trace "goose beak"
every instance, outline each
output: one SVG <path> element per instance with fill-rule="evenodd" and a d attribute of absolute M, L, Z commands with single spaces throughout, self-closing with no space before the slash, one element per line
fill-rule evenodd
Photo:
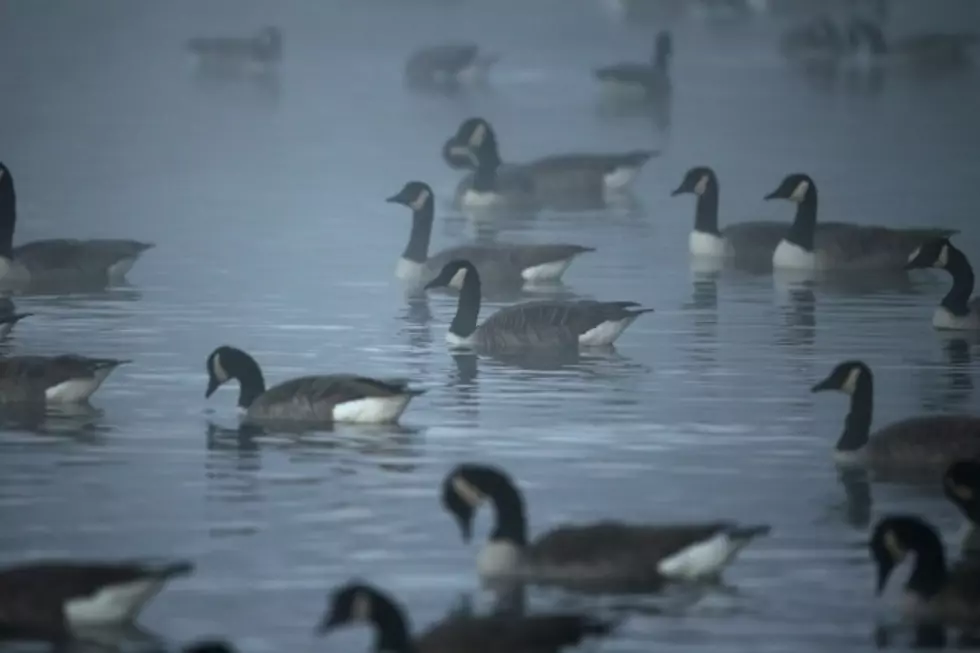
<path fill-rule="evenodd" d="M 678 196 L 687 192 L 684 186 L 684 183 L 680 186 L 672 191 L 670 195 L 673 197 Z"/>
<path fill-rule="evenodd" d="M 394 195 L 385 199 L 386 204 L 387 203 L 399 203 L 399 197 L 398 195 Z"/>
<path fill-rule="evenodd" d="M 835 389 L 831 382 L 831 378 L 827 378 L 811 387 L 811 393 L 816 393 L 818 392 L 831 390 Z"/>
<path fill-rule="evenodd" d="M 325 635 L 340 625 L 340 621 L 334 613 L 331 613 L 323 618 L 317 626 L 315 630 L 315 634 L 320 635 Z"/>
<path fill-rule="evenodd" d="M 205 398 L 209 398 L 218 388 L 220 385 L 220 383 L 215 377 L 211 377 L 206 391 Z"/>
<path fill-rule="evenodd" d="M 766 195 L 763 199 L 766 200 L 780 199 L 779 189 L 776 190 Z"/>

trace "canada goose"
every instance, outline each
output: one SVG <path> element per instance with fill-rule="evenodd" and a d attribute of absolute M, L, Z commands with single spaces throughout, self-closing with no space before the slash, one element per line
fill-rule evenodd
<path fill-rule="evenodd" d="M 105 358 L 93 358 L 67 354 L 56 356 L 22 356 L 0 357 L 0 403 L 78 403 L 86 401 L 101 385 L 115 368 L 131 361 Z"/>
<path fill-rule="evenodd" d="M 219 36 L 215 37 L 196 37 L 188 39 L 185 46 L 191 54 L 196 57 L 199 68 L 204 71 L 233 73 L 266 72 L 281 61 L 283 47 L 281 30 L 275 26 L 265 26 L 254 35 L 246 37 Z"/>
<path fill-rule="evenodd" d="M 591 300 L 564 301 L 560 300 L 546 300 L 525 302 L 500 309 L 478 326 L 477 322 L 481 300 L 481 283 L 478 271 L 473 264 L 465 260 L 453 260 L 446 264 L 438 276 L 425 285 L 425 289 L 448 286 L 458 274 L 463 273 L 462 283 L 457 310 L 447 334 L 447 342 L 454 347 L 471 348 L 486 351 L 499 351 L 530 348 L 594 346 L 609 346 L 642 314 L 654 310 L 638 308 L 639 303 L 628 301 L 602 302 Z"/>
<path fill-rule="evenodd" d="M 414 397 L 421 395 L 424 391 L 409 388 L 405 380 L 382 380 L 354 375 L 340 374 L 299 377 L 285 381 L 267 390 L 260 367 L 252 357 L 240 349 L 228 346 L 219 346 L 209 356 L 206 364 L 209 377 L 205 398 L 209 397 L 223 384 L 231 379 L 237 379 L 240 385 L 238 406 L 252 420 L 315 422 L 387 423 L 397 421 Z"/>
<path fill-rule="evenodd" d="M 434 195 L 430 186 L 420 181 L 410 181 L 397 194 L 387 198 L 387 202 L 400 204 L 413 210 L 413 222 L 410 238 L 396 269 L 396 277 L 416 283 L 426 282 L 437 276 L 447 262 L 456 259 L 467 259 L 477 267 L 481 280 L 494 285 L 519 285 L 528 282 L 558 280 L 575 258 L 583 253 L 596 251 L 592 248 L 568 244 L 521 245 L 496 243 L 488 245 L 473 244 L 448 248 L 429 258 L 428 251 L 434 212 Z M 462 288 L 462 274 L 450 281 L 450 287 Z"/>
<path fill-rule="evenodd" d="M 32 241 L 17 247 L 12 246 L 16 220 L 16 202 L 14 182 L 10 169 L 0 162 L 0 286 L 21 286 L 36 282 L 55 282 L 70 283 L 98 278 L 107 282 L 122 279 L 140 255 L 155 245 L 132 240 L 106 239 L 77 240 L 73 239 L 53 239 Z"/>
<path fill-rule="evenodd" d="M 948 568 L 942 542 L 936 530 L 923 519 L 909 515 L 891 515 L 881 519 L 874 528 L 869 547 L 877 572 L 876 594 L 881 595 L 886 587 L 892 571 L 911 551 L 915 556 L 914 567 L 905 586 L 906 600 L 903 606 L 904 614 L 919 623 L 944 623 L 952 625 L 975 626 L 980 622 L 980 566 L 966 562 Z"/>
<path fill-rule="evenodd" d="M 975 536 L 980 525 L 980 460 L 959 460 L 952 463 L 946 470 L 943 476 L 943 490 L 947 499 L 957 507 L 965 518 L 967 523 L 962 536 L 962 547 L 964 551 L 974 554 L 980 549 L 980 542 L 975 541 Z"/>
<path fill-rule="evenodd" d="M 936 415 L 911 417 L 888 425 L 871 434 L 870 430 L 873 410 L 873 376 L 869 367 L 861 361 L 850 360 L 839 363 L 826 378 L 812 387 L 813 393 L 834 390 L 850 395 L 850 407 L 843 432 L 835 446 L 835 459 L 842 464 L 864 464 L 882 471 L 939 473 L 955 460 L 980 456 L 980 417 L 965 415 Z"/>
<path fill-rule="evenodd" d="M 718 258 L 731 256 L 750 257 L 768 261 L 788 230 L 784 222 L 772 221 L 750 221 L 730 225 L 719 231 L 718 220 L 719 186 L 716 175 L 710 167 L 699 166 L 690 169 L 679 186 L 670 195 L 693 194 L 697 197 L 694 226 L 689 238 L 689 253 L 695 256 Z"/>
<path fill-rule="evenodd" d="M 448 43 L 422 48 L 412 53 L 406 61 L 404 73 L 406 82 L 410 87 L 421 88 L 453 90 L 467 83 L 486 84 L 490 67 L 499 59 L 499 55 L 482 53 L 476 43 Z"/>
<path fill-rule="evenodd" d="M 413 639 L 408 621 L 402 610 L 390 596 L 369 585 L 352 582 L 335 589 L 330 596 L 328 609 L 316 630 L 322 635 L 342 626 L 362 622 L 372 624 L 376 633 L 374 650 L 380 653 L 555 653 L 566 647 L 577 645 L 589 636 L 599 637 L 611 632 L 615 624 L 576 613 L 558 613 L 523 616 L 504 615 L 480 617 L 461 616 L 445 620 Z"/>
<path fill-rule="evenodd" d="M 441 504 L 457 520 L 464 542 L 472 537 L 472 521 L 479 506 L 487 500 L 495 507 L 495 521 L 487 544 L 478 556 L 477 569 L 481 579 L 524 582 L 593 591 L 642 592 L 659 590 L 666 581 L 690 581 L 715 579 L 750 540 L 770 532 L 769 525 L 742 526 L 725 522 L 680 524 L 644 525 L 610 521 L 560 526 L 528 542 L 524 501 L 519 490 L 503 469 L 477 464 L 462 464 L 453 469 L 443 481 Z"/>
<path fill-rule="evenodd" d="M 21 319 L 33 315 L 33 313 L 17 313 L 13 301 L 8 297 L 0 297 L 0 339 L 6 338 L 14 327 Z"/>
<path fill-rule="evenodd" d="M 602 198 L 606 193 L 621 193 L 630 186 L 645 164 L 660 153 L 654 150 L 635 150 L 627 152 L 612 154 L 569 153 L 544 157 L 516 167 L 507 174 L 515 177 L 506 188 L 513 193 L 520 192 L 531 196 L 524 202 L 543 202 L 551 204 L 562 195 L 586 196 L 591 194 Z M 444 157 L 451 166 L 465 166 L 464 161 L 468 159 L 476 170 L 460 182 L 457 191 L 458 203 L 465 206 L 484 206 L 498 201 L 492 193 L 502 193 L 495 184 L 496 175 L 502 164 L 495 132 L 486 119 L 475 117 L 463 122 L 453 137 L 443 147 Z"/>
<path fill-rule="evenodd" d="M 625 91 L 631 93 L 639 93 L 648 98 L 664 98 L 671 93 L 671 83 L 668 70 L 673 51 L 671 32 L 664 30 L 657 34 L 650 64 L 632 63 L 621 63 L 596 69 L 593 74 L 606 89 L 614 93 Z"/>
<path fill-rule="evenodd" d="M 952 71 L 972 67 L 973 61 L 970 50 L 980 42 L 980 35 L 973 33 L 929 33 L 910 36 L 889 42 L 878 25 L 866 18 L 854 18 L 848 26 L 848 45 L 852 56 L 868 65 L 884 65 L 890 68 L 899 67 L 918 72 Z"/>
<path fill-rule="evenodd" d="M 817 222 L 817 189 L 813 180 L 806 174 L 797 173 L 786 176 L 774 191 L 765 196 L 765 200 L 780 199 L 788 200 L 798 205 L 794 220 L 785 237 L 780 241 L 773 254 L 773 267 L 780 268 L 820 270 L 833 269 L 875 269 L 897 271 L 903 270 L 910 252 L 931 239 L 956 234 L 957 230 L 938 228 L 918 228 L 896 229 L 837 222 Z"/>
<path fill-rule="evenodd" d="M 60 639 L 69 636 L 74 629 L 126 625 L 135 620 L 144 605 L 162 590 L 163 586 L 173 578 L 190 574 L 194 568 L 192 563 L 185 561 L 152 564 L 132 561 L 114 562 L 42 561 L 12 566 L 0 570 L 0 634 Z"/>
<path fill-rule="evenodd" d="M 937 329 L 958 330 L 980 330 L 980 297 L 971 297 L 974 287 L 974 273 L 967 257 L 946 238 L 937 238 L 923 244 L 912 252 L 905 267 L 907 270 L 933 267 L 946 270 L 953 277 L 953 285 L 934 313 L 932 325 Z"/>

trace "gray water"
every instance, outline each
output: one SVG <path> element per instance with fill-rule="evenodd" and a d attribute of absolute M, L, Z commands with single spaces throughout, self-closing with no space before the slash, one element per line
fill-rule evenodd
<path fill-rule="evenodd" d="M 791 219 L 791 205 L 761 201 L 788 172 L 807 171 L 821 188 L 821 217 L 887 225 L 941 224 L 963 230 L 956 244 L 975 259 L 980 248 L 976 206 L 980 205 L 980 86 L 975 75 L 925 84 L 890 78 L 879 95 L 821 91 L 804 81 L 774 54 L 781 23 L 767 19 L 721 31 L 693 23 L 676 24 L 673 122 L 665 133 L 642 119 L 598 117 L 592 66 L 647 57 L 651 32 L 615 24 L 593 2 L 564 0 L 482 3 L 189 1 L 160 3 L 95 0 L 83 3 L 0 2 L 0 156 L 17 178 L 20 213 L 16 242 L 49 237 L 127 237 L 157 242 L 130 273 L 131 286 L 93 295 L 19 298 L 17 307 L 37 314 L 19 325 L 7 349 L 17 353 L 70 352 L 135 359 L 110 377 L 81 415 L 53 415 L 27 429 L 5 422 L 0 440 L 0 558 L 186 556 L 198 562 L 197 574 L 170 586 L 143 614 L 142 625 L 174 642 L 222 634 L 246 651 L 363 651 L 371 641 L 363 628 L 316 640 L 312 633 L 331 587 L 359 576 L 397 595 L 417 629 L 444 616 L 464 594 L 487 610 L 475 578 L 473 554 L 438 503 L 438 486 L 449 467 L 463 460 L 499 463 L 525 491 L 534 534 L 567 519 L 691 520 L 724 518 L 773 524 L 773 535 L 750 546 L 725 576 L 738 595 L 712 596 L 662 616 L 632 616 L 601 651 L 860 651 L 872 647 L 874 574 L 864 546 L 868 520 L 893 510 L 924 514 L 952 540 L 961 520 L 934 488 L 875 484 L 869 505 L 842 485 L 829 456 L 847 410 L 844 396 L 811 395 L 808 389 L 842 359 L 863 358 L 876 371 L 876 425 L 915 414 L 969 411 L 976 406 L 978 343 L 936 335 L 929 322 L 949 278 L 917 273 L 906 287 L 802 286 L 731 271 L 707 276 L 690 270 L 686 249 L 694 201 L 668 196 L 690 165 L 712 164 L 721 179 L 721 220 Z M 626 331 L 615 351 L 547 370 L 501 361 L 453 359 L 443 340 L 456 300 L 447 294 L 409 301 L 392 274 L 411 225 L 405 210 L 382 201 L 411 179 L 427 180 L 446 201 L 459 177 L 439 159 L 439 146 L 465 117 L 479 114 L 495 123 L 505 160 L 522 160 L 560 151 L 663 147 L 638 180 L 639 211 L 544 215 L 498 237 L 529 242 L 568 241 L 597 247 L 567 271 L 564 291 L 581 297 L 635 300 L 656 308 Z M 339 371 L 410 378 L 429 391 L 410 406 L 399 429 L 339 427 L 329 434 L 238 436 L 234 388 L 205 399 L 207 353 L 225 342 L 251 351 L 272 383 L 302 374 Z M 265 22 L 282 26 L 286 51 L 277 90 L 246 84 L 204 88 L 194 82 L 180 45 L 189 35 L 249 32 Z M 504 53 L 492 92 L 454 99 L 409 94 L 401 85 L 402 59 L 414 46 L 469 37 Z M 966 0 L 927 15 L 921 3 L 898 3 L 892 19 L 898 28 L 978 28 L 978 6 Z M 472 238 L 472 226 L 439 202 L 433 250 Z M 530 594 L 533 609 L 555 605 L 550 594 Z"/>

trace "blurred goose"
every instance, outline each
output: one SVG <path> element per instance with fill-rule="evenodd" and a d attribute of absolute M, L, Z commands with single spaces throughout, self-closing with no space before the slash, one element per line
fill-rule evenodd
<path fill-rule="evenodd" d="M 825 63 L 835 62 L 844 54 L 847 46 L 844 35 L 840 27 L 829 16 L 821 15 L 788 31 L 780 38 L 779 49 L 782 56 L 790 60 L 804 64 Z"/>
<path fill-rule="evenodd" d="M 406 63 L 404 72 L 407 85 L 418 88 L 438 88 L 450 90 L 469 83 L 482 84 L 487 82 L 490 67 L 499 60 L 499 55 L 482 53 L 476 43 L 447 43 L 422 48 L 411 54 Z"/>
<path fill-rule="evenodd" d="M 596 346 L 610 346 L 642 314 L 654 310 L 638 308 L 639 303 L 628 301 L 602 302 L 591 300 L 545 300 L 520 303 L 500 309 L 479 325 L 477 323 L 482 294 L 479 273 L 473 264 L 464 260 L 453 260 L 446 264 L 438 276 L 425 285 L 425 289 L 448 286 L 459 273 L 463 275 L 457 310 L 447 334 L 447 342 L 454 347 L 469 348 L 485 351 L 499 351 L 533 348 Z"/>
<path fill-rule="evenodd" d="M 140 255 L 155 245 L 132 240 L 106 239 L 77 240 L 73 239 L 58 239 L 38 240 L 14 247 L 13 238 L 16 222 L 16 202 L 14 182 L 9 168 L 0 162 L 0 286 L 20 286 L 36 282 L 73 283 L 93 280 L 108 281 L 120 280 L 129 270 Z"/>
<path fill-rule="evenodd" d="M 956 234 L 957 230 L 938 228 L 903 228 L 897 229 L 837 222 L 823 222 L 817 225 L 817 187 L 808 175 L 797 173 L 785 177 L 775 191 L 765 196 L 765 200 L 780 199 L 788 200 L 798 205 L 794 220 L 785 237 L 780 241 L 773 254 L 773 267 L 781 268 L 819 270 L 838 269 L 872 269 L 898 271 L 904 270 L 910 252 L 931 239 Z"/>
<path fill-rule="evenodd" d="M 720 231 L 718 224 L 719 185 L 716 175 L 710 167 L 700 166 L 689 169 L 679 186 L 672 193 L 672 197 L 684 194 L 694 194 L 697 198 L 694 227 L 689 237 L 689 251 L 693 256 L 719 258 L 732 256 L 751 257 L 768 261 L 787 231 L 786 223 L 775 221 L 752 221 L 733 224 Z"/>
<path fill-rule="evenodd" d="M 195 642 L 191 644 L 182 647 L 182 653 L 236 653 L 237 650 L 235 646 L 229 642 L 215 639 L 208 639 Z"/>
<path fill-rule="evenodd" d="M 670 94 L 671 84 L 668 70 L 673 51 L 671 35 L 669 31 L 661 31 L 656 35 L 651 63 L 621 63 L 596 69 L 594 74 L 598 81 L 611 93 L 637 93 L 649 98 L 663 98 Z"/>
<path fill-rule="evenodd" d="M 489 501 L 495 509 L 495 522 L 488 543 L 478 556 L 477 567 L 480 577 L 487 581 L 497 580 L 563 586 L 570 589 L 622 592 L 658 591 L 666 581 L 691 581 L 716 579 L 722 571 L 750 541 L 771 531 L 768 525 L 742 526 L 727 522 L 651 525 L 606 521 L 557 527 L 528 543 L 524 501 L 519 490 L 503 470 L 486 465 L 462 464 L 453 469 L 442 483 L 442 505 L 458 522 L 464 541 L 470 541 L 475 512 L 482 503 Z"/>
<path fill-rule="evenodd" d="M 57 356 L 22 356 L 0 357 L 0 403 L 78 403 L 86 401 L 97 390 L 116 367 L 132 361 L 106 358 L 91 358 L 75 355 L 66 354 Z"/>
<path fill-rule="evenodd" d="M 980 543 L 975 538 L 977 530 L 980 525 L 980 460 L 959 460 L 952 463 L 946 470 L 943 476 L 943 487 L 944 493 L 948 500 L 955 505 L 966 519 L 966 526 L 962 538 L 962 549 L 975 554 L 980 547 Z"/>
<path fill-rule="evenodd" d="M 974 287 L 974 272 L 966 256 L 951 243 L 948 238 L 938 238 L 925 243 L 910 254 L 906 268 L 908 270 L 934 267 L 945 270 L 953 277 L 953 285 L 936 310 L 933 317 L 933 326 L 937 329 L 980 331 L 980 297 L 971 297 Z"/>
<path fill-rule="evenodd" d="M 390 197 L 385 201 L 405 206 L 413 210 L 413 222 L 409 241 L 397 266 L 396 277 L 415 283 L 423 283 L 435 278 L 449 261 L 456 259 L 467 259 L 476 266 L 481 279 L 492 285 L 519 285 L 525 282 L 557 281 L 577 256 L 596 249 L 569 244 L 520 245 L 516 244 L 465 245 L 449 248 L 429 257 L 428 252 L 434 212 L 434 195 L 430 186 L 421 181 L 412 181 L 407 183 L 399 193 Z M 450 281 L 450 286 L 461 289 L 463 274 Z"/>
<path fill-rule="evenodd" d="M 835 459 L 842 464 L 863 464 L 882 471 L 940 473 L 955 460 L 980 456 L 980 417 L 965 415 L 936 415 L 911 417 L 888 425 L 871 434 L 870 430 L 873 410 L 873 376 L 869 367 L 861 361 L 851 360 L 838 364 L 827 378 L 813 386 L 811 392 L 837 391 L 850 395 L 850 407 L 843 432 L 835 446 Z"/>
<path fill-rule="evenodd" d="M 405 380 L 381 380 L 362 376 L 343 374 L 308 376 L 291 379 L 267 389 L 260 367 L 252 357 L 243 351 L 229 346 L 221 346 L 214 350 L 207 359 L 209 382 L 205 397 L 210 397 L 223 383 L 236 378 L 240 385 L 238 405 L 251 420 L 314 422 L 388 423 L 397 421 L 413 398 L 422 394 L 423 390 L 410 389 Z"/>
<path fill-rule="evenodd" d="M 264 72 L 280 62 L 283 48 L 281 30 L 275 26 L 265 26 L 252 36 L 244 37 L 219 36 L 215 37 L 193 37 L 186 42 L 186 48 L 197 60 L 198 65 L 202 70 L 232 72 Z"/>
<path fill-rule="evenodd" d="M 7 567 L 0 571 L 0 634 L 7 636 L 25 636 L 61 639 L 68 637 L 75 629 L 127 625 L 134 621 L 147 602 L 157 595 L 170 580 L 193 572 L 193 564 L 186 561 L 155 563 L 128 561 L 113 563 L 106 562 L 42 561 Z"/>
<path fill-rule="evenodd" d="M 353 582 L 336 588 L 331 594 L 329 608 L 318 627 L 319 634 L 325 634 L 345 625 L 361 622 L 371 624 L 376 632 L 374 650 L 380 653 L 556 653 L 564 648 L 577 645 L 590 636 L 605 636 L 613 630 L 614 624 L 575 613 L 555 613 L 526 616 L 505 615 L 482 617 L 459 616 L 438 623 L 416 638 L 412 637 L 409 624 L 401 609 L 390 596 L 369 585 Z"/>
<path fill-rule="evenodd" d="M 911 552 L 915 557 L 913 569 L 904 587 L 906 598 L 903 604 L 904 615 L 919 623 L 942 623 L 961 626 L 977 626 L 980 622 L 980 566 L 965 562 L 951 567 L 947 565 L 943 544 L 936 530 L 922 518 L 909 515 L 890 515 L 880 520 L 875 527 L 869 545 L 871 556 L 876 566 L 877 574 L 876 593 L 881 596 L 893 571 Z"/>
<path fill-rule="evenodd" d="M 885 65 L 889 67 L 901 67 L 922 72 L 966 69 L 974 64 L 971 51 L 980 41 L 980 33 L 928 33 L 887 41 L 881 28 L 873 22 L 864 18 L 854 18 L 848 27 L 848 42 L 852 57 L 868 65 Z"/>
<path fill-rule="evenodd" d="M 31 313 L 17 313 L 13 301 L 8 297 L 0 297 L 0 339 L 6 338 L 14 327 L 21 319 L 34 315 Z"/>

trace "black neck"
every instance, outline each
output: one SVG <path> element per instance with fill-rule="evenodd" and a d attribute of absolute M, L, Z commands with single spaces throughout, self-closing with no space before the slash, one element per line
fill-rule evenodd
<path fill-rule="evenodd" d="M 479 158 L 474 174 L 472 186 L 473 190 L 480 192 L 492 192 L 496 190 L 497 184 L 497 174 L 500 163 L 499 158 L 495 152 L 488 152 L 484 147 L 484 151 Z"/>
<path fill-rule="evenodd" d="M 926 599 L 933 597 L 941 591 L 947 580 L 947 569 L 941 543 L 935 542 L 936 546 L 924 547 L 916 553 L 917 558 L 911 575 L 906 585 L 907 589 Z"/>
<path fill-rule="evenodd" d="M 474 266 L 468 266 L 466 271 L 459 297 L 456 313 L 450 325 L 450 331 L 457 336 L 464 338 L 468 337 L 475 332 L 481 303 L 481 282 Z"/>
<path fill-rule="evenodd" d="M 502 483 L 493 488 L 491 495 L 496 512 L 495 524 L 490 536 L 491 541 L 505 541 L 521 547 L 525 546 L 527 542 L 525 509 L 523 501 L 517 489 L 509 483 Z"/>
<path fill-rule="evenodd" d="M 9 258 L 13 247 L 13 241 L 16 219 L 16 200 L 13 182 L 8 171 L 3 171 L 0 178 L 0 255 Z"/>
<path fill-rule="evenodd" d="M 718 225 L 719 188 L 715 182 L 709 181 L 704 193 L 698 196 L 696 206 L 695 224 L 694 228 L 698 232 L 720 236 Z"/>
<path fill-rule="evenodd" d="M 859 450 L 868 443 L 873 411 L 873 381 L 869 374 L 865 372 L 858 378 L 851 399 L 849 412 L 846 418 L 844 431 L 836 445 L 836 450 L 844 452 L 853 452 Z"/>
<path fill-rule="evenodd" d="M 414 648 L 411 642 L 408 624 L 398 608 L 388 600 L 375 597 L 372 613 L 373 620 L 377 630 L 375 645 L 375 651 L 389 653 L 412 653 Z"/>
<path fill-rule="evenodd" d="M 236 376 L 239 382 L 240 389 L 238 402 L 238 406 L 246 409 L 251 406 L 255 399 L 265 392 L 266 388 L 264 378 L 258 364 L 249 356 L 242 360 L 239 367 L 236 371 Z"/>
<path fill-rule="evenodd" d="M 655 69 L 661 72 L 666 72 L 668 67 L 669 60 L 669 56 L 666 51 L 657 50 L 654 54 L 652 60 L 652 64 Z"/>
<path fill-rule="evenodd" d="M 402 255 L 404 259 L 418 263 L 423 263 L 427 260 L 433 221 L 434 205 L 430 194 L 421 207 L 413 212 L 412 228 L 409 241 Z"/>
<path fill-rule="evenodd" d="M 816 226 L 817 204 L 817 196 L 815 188 L 810 188 L 803 200 L 799 203 L 794 220 L 785 239 L 809 252 L 813 252 Z"/>
<path fill-rule="evenodd" d="M 974 273 L 969 262 L 963 253 L 951 245 L 947 245 L 947 262 L 945 268 L 953 278 L 953 286 L 941 302 L 941 305 L 954 315 L 962 317 L 968 315 L 970 311 L 969 301 L 974 288 Z"/>

